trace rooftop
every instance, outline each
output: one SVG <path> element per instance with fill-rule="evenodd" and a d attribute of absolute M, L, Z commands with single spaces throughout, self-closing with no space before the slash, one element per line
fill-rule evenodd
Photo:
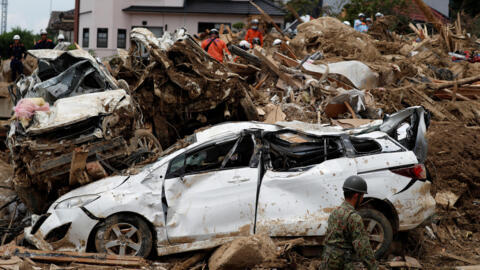
<path fill-rule="evenodd" d="M 204 1 L 190 0 L 185 0 L 183 7 L 170 7 L 148 6 L 143 6 L 133 5 L 122 10 L 126 12 L 144 12 L 167 13 L 204 13 L 249 15 L 257 15 L 261 13 L 252 5 L 247 1 L 217 0 L 208 0 Z M 271 16 L 283 16 L 287 13 L 283 9 L 277 6 L 272 2 L 268 0 L 254 0 L 255 3 L 262 8 L 265 12 Z"/>

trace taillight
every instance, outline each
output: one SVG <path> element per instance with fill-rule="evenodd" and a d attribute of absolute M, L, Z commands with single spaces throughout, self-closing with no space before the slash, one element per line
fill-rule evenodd
<path fill-rule="evenodd" d="M 396 169 L 391 169 L 392 172 L 403 176 L 419 180 L 423 180 L 427 178 L 427 175 L 425 167 L 423 164 L 418 164 L 412 167 Z"/>

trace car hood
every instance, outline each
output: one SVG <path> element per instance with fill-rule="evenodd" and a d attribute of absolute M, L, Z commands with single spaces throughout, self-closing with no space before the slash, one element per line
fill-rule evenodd
<path fill-rule="evenodd" d="M 67 199 L 74 197 L 85 195 L 94 194 L 99 194 L 104 192 L 109 191 L 118 187 L 124 183 L 131 177 L 127 175 L 128 176 L 114 176 L 103 179 L 78 188 L 71 191 L 65 194 L 59 198 L 52 204 L 51 208 L 56 206 L 60 202 Z"/>

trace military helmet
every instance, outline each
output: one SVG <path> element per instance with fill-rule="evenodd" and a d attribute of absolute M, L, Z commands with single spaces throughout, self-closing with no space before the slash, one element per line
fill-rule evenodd
<path fill-rule="evenodd" d="M 367 191 L 367 184 L 365 180 L 361 177 L 356 175 L 352 176 L 351 176 L 346 179 L 343 185 L 343 190 L 346 191 L 352 191 L 354 192 L 368 194 Z"/>

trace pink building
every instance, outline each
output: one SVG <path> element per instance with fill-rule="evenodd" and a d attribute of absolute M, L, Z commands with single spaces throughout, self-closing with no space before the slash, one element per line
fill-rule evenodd
<path fill-rule="evenodd" d="M 132 28 L 139 27 L 144 27 L 149 29 L 158 36 L 162 35 L 164 31 L 173 31 L 184 26 L 189 32 L 194 34 L 211 28 L 218 27 L 222 24 L 231 26 L 239 22 L 247 23 L 247 17 L 260 14 L 256 8 L 250 4 L 248 0 L 76 0 L 76 7 L 75 36 L 77 43 L 85 49 L 94 50 L 97 56 L 103 57 L 116 54 L 117 48 L 128 49 L 129 45 L 129 33 Z M 255 0 L 254 2 L 258 5 L 273 18 L 275 22 L 281 25 L 283 21 L 284 11 L 269 0 Z"/>

